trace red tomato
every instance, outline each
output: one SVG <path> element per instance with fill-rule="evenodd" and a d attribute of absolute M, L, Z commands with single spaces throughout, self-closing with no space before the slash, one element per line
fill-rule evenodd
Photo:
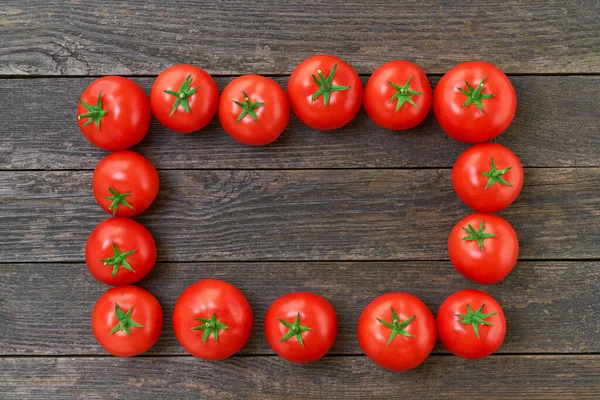
<path fill-rule="evenodd" d="M 295 68 L 288 82 L 288 91 L 293 111 L 298 118 L 305 124 L 315 129 L 326 131 L 340 128 L 351 122 L 358 112 L 362 102 L 362 82 L 354 69 L 339 58 L 328 55 L 315 55 L 305 60 Z"/>
<path fill-rule="evenodd" d="M 218 88 L 213 78 L 201 68 L 186 64 L 180 64 L 168 68 L 159 74 L 152 87 L 150 98 L 152 112 L 161 124 L 174 131 L 185 134 L 197 131 L 205 127 L 216 114 L 219 100 L 219 93 Z"/>
<path fill-rule="evenodd" d="M 407 293 L 395 292 L 385 294 L 376 298 L 363 310 L 358 322 L 358 341 L 364 353 L 372 360 L 383 367 L 395 371 L 406 371 L 416 367 L 426 360 L 436 343 L 436 331 L 435 320 L 431 312 L 423 302 L 415 296 Z"/>
<path fill-rule="evenodd" d="M 505 220 L 492 214 L 480 213 L 473 213 L 459 221 L 454 227 L 450 233 L 448 241 L 449 257 L 454 267 L 465 277 L 480 284 L 492 284 L 500 281 L 509 274 L 517 262 L 519 247 L 517 235 L 511 225 Z"/>
<path fill-rule="evenodd" d="M 144 278 L 152 269 L 156 260 L 156 247 L 152 235 L 144 226 L 131 219 L 118 217 L 108 219 L 100 223 L 91 233 L 86 244 L 86 263 L 91 274 L 101 282 L 115 286 L 132 284 Z"/>
<path fill-rule="evenodd" d="M 459 156 L 452 170 L 452 183 L 455 191 L 460 199 L 468 206 L 476 210 L 486 212 L 497 212 L 507 207 L 518 197 L 523 185 L 523 171 L 520 161 L 512 151 L 501 145 L 500 144 L 481 144 L 470 147 Z"/>
<path fill-rule="evenodd" d="M 110 151 L 124 150 L 140 142 L 148 132 L 151 118 L 150 103 L 145 93 L 141 87 L 129 79 L 117 76 L 107 76 L 95 80 L 83 93 L 80 98 L 77 110 L 78 118 L 78 124 L 84 136 L 94 145 L 102 149 Z"/>
<path fill-rule="evenodd" d="M 273 302 L 267 311 L 264 324 L 266 338 L 272 349 L 280 356 L 288 361 L 298 363 L 308 363 L 322 358 L 334 344 L 337 333 L 337 319 L 335 311 L 331 304 L 324 298 L 316 294 L 307 292 L 294 292 L 280 297 Z"/>
<path fill-rule="evenodd" d="M 173 314 L 173 325 L 176 337 L 180 343 L 188 352 L 197 357 L 208 360 L 219 360 L 229 357 L 242 349 L 250 337 L 253 321 L 252 311 L 246 298 L 235 286 L 223 281 L 211 279 L 207 279 L 196 282 L 186 289 L 177 301 Z"/>
<path fill-rule="evenodd" d="M 468 143 L 479 143 L 488 141 L 495 137 L 505 130 L 513 120 L 516 109 L 516 93 L 510 81 L 502 71 L 493 65 L 483 62 L 467 62 L 455 66 L 442 77 L 436 86 L 433 97 L 433 108 L 437 121 L 445 132 L 455 140 Z"/>
<path fill-rule="evenodd" d="M 158 173 L 150 161 L 138 153 L 127 151 L 112 153 L 99 162 L 93 174 L 92 181 L 92 187 L 94 196 L 99 205 L 107 212 L 116 216 L 130 217 L 140 214 L 150 206 L 158 193 L 159 183 Z"/>
<path fill-rule="evenodd" d="M 271 143 L 277 139 L 288 125 L 290 114 L 289 101 L 285 92 L 278 83 L 271 79 L 257 75 L 244 75 L 235 79 L 227 85 L 222 94 L 219 105 L 219 119 L 224 130 L 236 140 L 244 144 L 255 146 L 261 146 Z"/>
<path fill-rule="evenodd" d="M 375 70 L 366 85 L 364 95 L 364 107 L 370 118 L 378 125 L 384 128 L 394 130 L 403 130 L 415 127 L 423 121 L 429 112 L 432 100 L 432 90 L 427 77 L 421 68 L 414 64 L 407 61 L 397 60 L 386 63 Z"/>
<path fill-rule="evenodd" d="M 146 290 L 133 286 L 121 286 L 107 290 L 97 301 L 92 312 L 92 330 L 99 344 L 108 352 L 116 356 L 125 357 L 134 356 L 145 352 L 153 346 L 160 336 L 163 328 L 163 314 L 161 306 L 155 297 Z"/>
<path fill-rule="evenodd" d="M 506 320 L 502 309 L 496 300 L 484 292 L 477 290 L 462 290 L 451 295 L 443 302 L 437 314 L 437 327 L 440 340 L 446 349 L 459 357 L 470 359 L 477 359 L 485 357 L 493 353 L 502 345 L 506 331 Z"/>

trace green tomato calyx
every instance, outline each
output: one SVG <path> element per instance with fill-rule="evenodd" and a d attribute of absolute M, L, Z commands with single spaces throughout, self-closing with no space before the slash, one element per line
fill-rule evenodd
<path fill-rule="evenodd" d="M 136 250 L 130 250 L 126 252 L 121 253 L 117 245 L 113 241 L 113 256 L 100 260 L 105 266 L 109 266 L 113 267 L 112 276 L 113 278 L 118 271 L 120 267 L 122 267 L 132 272 L 136 272 L 128 262 L 126 258 L 134 254 Z"/>
<path fill-rule="evenodd" d="M 192 81 L 191 75 L 188 75 L 184 80 L 180 86 L 179 91 L 165 90 L 163 91 L 168 94 L 176 97 L 176 101 L 175 101 L 169 116 L 173 116 L 180 104 L 182 106 L 186 114 L 190 114 L 190 109 L 188 99 L 196 93 L 201 86 L 191 89 Z"/>
<path fill-rule="evenodd" d="M 390 345 L 397 335 L 399 334 L 403 336 L 411 338 L 415 338 L 416 337 L 405 330 L 411 322 L 416 318 L 416 314 L 404 321 L 400 321 L 396 312 L 392 306 L 391 308 L 392 322 L 388 322 L 376 317 L 376 320 L 387 327 L 392 330 L 390 336 L 386 345 Z"/>
<path fill-rule="evenodd" d="M 497 312 L 490 313 L 486 314 L 483 313 L 483 309 L 486 303 L 483 303 L 479 309 L 474 312 L 469 304 L 466 304 L 467 314 L 456 314 L 456 316 L 462 318 L 459 322 L 466 325 L 471 325 L 477 338 L 480 338 L 479 329 L 479 325 L 483 325 L 494 326 L 491 322 L 484 320 L 497 314 Z"/>
<path fill-rule="evenodd" d="M 300 324 L 300 314 L 299 311 L 293 323 L 288 322 L 278 317 L 279 322 L 289 329 L 289 330 L 283 337 L 280 342 L 281 343 L 285 342 L 293 336 L 295 337 L 302 347 L 304 347 L 304 345 L 302 337 L 302 333 L 307 331 L 311 331 L 313 329 L 311 328 Z"/>
<path fill-rule="evenodd" d="M 391 98 L 387 103 L 391 103 L 395 100 L 397 100 L 396 109 L 397 113 L 405 103 L 410 103 L 413 107 L 418 108 L 417 104 L 411 99 L 411 96 L 423 94 L 420 92 L 409 89 L 409 85 L 415 75 L 412 75 L 406 82 L 405 84 L 401 86 L 390 81 L 388 83 L 397 91 Z"/>

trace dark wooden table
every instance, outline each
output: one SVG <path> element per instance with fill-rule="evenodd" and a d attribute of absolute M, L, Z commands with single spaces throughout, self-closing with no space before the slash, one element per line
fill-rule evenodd
<path fill-rule="evenodd" d="M 100 2 L 3 0 L 0 13 L 0 399 L 253 397 L 257 398 L 306 397 L 435 398 L 598 398 L 600 394 L 600 1 L 502 1 L 495 5 L 480 1 L 248 1 L 106 1 Z M 214 121 L 205 131 L 187 137 L 170 132 L 154 121 L 148 137 L 136 148 L 159 168 L 161 191 L 153 207 L 138 218 L 155 235 L 160 261 L 141 285 L 156 295 L 166 311 L 163 336 L 148 354 L 128 360 L 108 356 L 92 338 L 89 315 L 96 299 L 108 288 L 89 276 L 82 251 L 89 232 L 107 216 L 91 197 L 91 171 L 105 154 L 87 143 L 76 126 L 76 98 L 95 77 L 111 74 L 130 76 L 148 91 L 156 74 L 170 65 L 189 61 L 213 73 L 221 90 L 236 74 L 265 73 L 285 86 L 288 75 L 303 58 L 321 52 L 336 54 L 357 68 L 364 81 L 379 64 L 392 59 L 409 59 L 421 65 L 435 84 L 447 69 L 463 60 L 484 59 L 507 71 L 518 93 L 518 114 L 509 129 L 495 140 L 513 149 L 525 166 L 525 185 L 518 201 L 500 214 L 513 224 L 522 243 L 519 264 L 503 283 L 483 287 L 469 282 L 454 271 L 447 258 L 446 239 L 451 227 L 470 211 L 457 199 L 450 184 L 450 167 L 465 147 L 444 135 L 431 115 L 419 128 L 402 134 L 378 129 L 362 111 L 353 123 L 336 133 L 319 133 L 304 126 L 294 117 L 281 139 L 266 148 L 250 148 L 234 143 Z M 387 291 L 408 291 L 422 298 L 434 312 L 449 293 L 471 287 L 483 289 L 502 302 L 508 321 L 507 339 L 497 354 L 476 362 L 452 357 L 438 343 L 431 357 L 417 369 L 403 374 L 384 371 L 362 355 L 354 334 L 360 310 L 374 297 Z M 206 277 L 222 278 L 238 286 L 249 297 L 256 319 L 253 335 L 241 353 L 223 362 L 204 362 L 185 353 L 175 339 L 169 318 L 177 297 L 189 284 Z M 338 339 L 327 358 L 309 365 L 292 365 L 275 356 L 264 340 L 262 319 L 270 302 L 286 292 L 312 290 L 328 298 L 337 310 L 340 324 Z"/>

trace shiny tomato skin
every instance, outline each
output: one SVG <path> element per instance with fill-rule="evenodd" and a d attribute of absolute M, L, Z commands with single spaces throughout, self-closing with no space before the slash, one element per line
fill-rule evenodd
<path fill-rule="evenodd" d="M 337 57 L 323 54 L 310 57 L 298 65 L 291 75 L 288 82 L 288 91 L 292 108 L 296 116 L 305 124 L 314 129 L 325 131 L 339 129 L 352 121 L 358 112 L 362 103 L 363 89 L 360 77 L 352 67 Z M 313 94 L 321 87 L 313 80 L 313 75 L 318 76 L 318 70 L 322 71 L 324 77 L 328 77 L 335 64 L 337 64 L 336 72 L 332 84 L 339 86 L 351 86 L 346 90 L 332 92 L 329 103 L 325 106 L 323 94 L 313 101 Z"/>
<path fill-rule="evenodd" d="M 392 130 L 404 130 L 414 128 L 424 120 L 431 109 L 432 97 L 432 90 L 428 79 L 423 70 L 413 63 L 401 59 L 384 64 L 375 70 L 365 87 L 363 104 L 366 112 L 375 123 L 381 127 Z M 406 101 L 402 104 L 400 109 L 396 112 L 398 100 L 389 101 L 398 93 L 398 89 L 393 87 L 390 82 L 403 87 L 410 80 L 408 89 L 422 93 L 409 96 L 417 107 Z"/>
<path fill-rule="evenodd" d="M 433 315 L 426 305 L 416 296 L 401 292 L 393 292 L 381 295 L 368 304 L 361 314 L 358 323 L 358 341 L 363 352 L 373 361 L 383 367 L 393 371 L 407 371 L 416 367 L 425 361 L 431 352 L 436 342 L 436 327 Z M 392 307 L 401 323 L 415 316 L 405 329 L 407 333 L 415 337 L 408 337 L 398 333 L 388 346 L 387 344 L 393 331 L 377 319 L 392 323 Z"/>
<path fill-rule="evenodd" d="M 253 322 L 253 314 L 249 303 L 241 291 L 227 282 L 213 279 L 204 279 L 189 286 L 180 296 L 175 306 L 172 319 L 176 337 L 185 350 L 197 357 L 207 360 L 219 360 L 227 358 L 241 350 L 247 342 L 251 333 Z M 202 343 L 204 330 L 193 330 L 203 323 L 195 318 L 210 320 L 214 313 L 218 322 L 224 324 L 227 328 L 218 331 L 218 336 L 216 342 L 212 334 Z"/>
<path fill-rule="evenodd" d="M 273 302 L 267 311 L 264 324 L 265 334 L 268 342 L 272 349 L 281 357 L 288 361 L 296 363 L 306 363 L 318 360 L 324 356 L 334 344 L 337 334 L 337 317 L 333 306 L 322 296 L 308 292 L 295 292 L 281 296 Z M 289 323 L 294 323 L 299 314 L 300 325 L 311 329 L 301 333 L 302 346 L 295 335 L 283 341 L 284 336 L 290 331 L 279 319 Z"/>
<path fill-rule="evenodd" d="M 232 138 L 241 143 L 252 146 L 262 146 L 274 142 L 282 133 L 288 125 L 290 116 L 290 107 L 288 98 L 282 87 L 272 79 L 257 75 L 243 75 L 231 81 L 223 91 L 219 104 L 219 119 L 223 128 Z M 247 114 L 240 120 L 236 122 L 244 109 L 235 102 L 245 103 L 244 91 L 252 103 L 265 103 L 254 110 L 257 120 L 255 121 L 251 114 Z"/>
<path fill-rule="evenodd" d="M 506 320 L 501 306 L 494 298 L 479 290 L 468 289 L 457 292 L 448 297 L 441 305 L 437 314 L 437 321 L 438 335 L 443 346 L 454 355 L 468 359 L 479 359 L 487 356 L 498 350 L 502 344 L 506 333 Z M 474 312 L 483 305 L 482 313 L 487 314 L 497 313 L 483 320 L 494 325 L 478 324 L 478 338 L 471 324 L 464 324 L 459 321 L 464 319 L 458 315 L 468 315 L 467 304 Z"/>
<path fill-rule="evenodd" d="M 187 64 L 179 64 L 168 68 L 161 72 L 155 80 L 151 90 L 150 96 L 151 110 L 159 122 L 169 129 L 180 133 L 187 134 L 200 130 L 206 126 L 216 114 L 219 101 L 219 90 L 213 78 L 201 68 Z M 178 97 L 165 92 L 165 90 L 180 93 L 181 86 L 188 77 L 192 78 L 190 90 L 198 88 L 193 94 L 185 98 L 189 107 L 190 112 L 186 113 L 184 106 L 180 103 L 172 114 L 173 107 Z"/>
<path fill-rule="evenodd" d="M 473 213 L 464 218 L 455 225 L 450 233 L 448 241 L 449 257 L 455 269 L 468 279 L 481 284 L 494 284 L 505 278 L 513 269 L 518 259 L 519 245 L 517 236 L 515 231 L 507 221 L 493 214 L 479 213 Z M 463 228 L 468 229 L 469 223 L 477 231 L 484 221 L 484 233 L 497 235 L 483 240 L 483 251 L 476 240 L 463 240 L 468 234 Z"/>
<path fill-rule="evenodd" d="M 452 184 L 457 195 L 467 206 L 478 211 L 491 213 L 499 211 L 510 205 L 518 197 L 523 185 L 523 170 L 520 160 L 511 150 L 499 144 L 487 143 L 472 146 L 463 152 L 455 162 L 452 172 Z M 497 181 L 485 189 L 491 179 L 482 174 L 492 172 L 492 159 L 496 170 L 504 170 L 511 168 L 500 177 L 512 186 L 506 185 Z"/>
<path fill-rule="evenodd" d="M 163 326 L 163 313 L 161 305 L 153 295 L 144 289 L 134 286 L 121 286 L 107 290 L 97 301 L 92 312 L 92 328 L 94 335 L 99 343 L 107 352 L 120 357 L 129 357 L 144 353 L 152 347 L 160 337 Z M 144 327 L 130 327 L 131 336 L 121 330 L 110 335 L 111 330 L 119 324 L 115 310 L 115 302 L 125 314 L 132 307 L 131 320 Z"/>
<path fill-rule="evenodd" d="M 86 263 L 90 272 L 97 280 L 106 284 L 116 286 L 133 284 L 141 280 L 151 271 L 155 264 L 157 255 L 155 243 L 151 234 L 143 225 L 129 218 L 114 217 L 104 220 L 91 232 L 86 245 Z M 135 252 L 124 259 L 134 271 L 128 269 L 121 265 L 113 277 L 113 266 L 105 265 L 104 260 L 115 256 L 113 248 L 114 244 L 122 254 L 134 250 Z"/>
<path fill-rule="evenodd" d="M 130 217 L 140 214 L 148 208 L 154 200 L 158 192 L 159 184 L 158 172 L 148 159 L 137 153 L 129 151 L 122 151 L 110 154 L 100 161 L 94 171 L 92 179 L 92 187 L 94 196 L 99 205 L 108 213 L 115 216 Z M 109 189 L 109 187 L 121 194 L 131 194 L 124 199 L 131 205 L 132 209 L 123 204 L 119 204 L 114 212 L 109 208 L 113 200 L 105 198 L 113 195 Z"/>
<path fill-rule="evenodd" d="M 102 108 L 106 113 L 100 120 L 100 128 L 93 122 L 85 126 L 88 118 L 78 118 L 78 124 L 84 136 L 95 146 L 108 151 L 115 151 L 124 150 L 137 144 L 144 138 L 149 129 L 151 118 L 150 103 L 148 97 L 142 88 L 130 79 L 118 76 L 106 76 L 93 81 L 81 96 L 79 100 L 96 107 L 99 94 L 101 94 Z M 80 101 L 77 108 L 78 117 L 89 112 Z"/>
<path fill-rule="evenodd" d="M 489 141 L 507 129 L 515 115 L 517 102 L 515 90 L 507 76 L 499 69 L 491 64 L 479 61 L 473 61 L 460 64 L 454 67 L 443 76 L 435 87 L 433 98 L 433 109 L 437 120 L 442 129 L 451 137 L 457 141 L 469 143 L 479 143 Z M 475 103 L 465 106 L 464 105 L 468 97 L 459 90 L 467 90 L 466 81 L 475 89 L 485 77 L 484 87 L 481 93 L 488 95 L 492 93 L 493 97 L 481 100 L 484 112 L 479 109 Z"/>

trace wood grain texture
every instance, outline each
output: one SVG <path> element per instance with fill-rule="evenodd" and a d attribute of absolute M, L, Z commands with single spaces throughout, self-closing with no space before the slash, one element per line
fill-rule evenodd
<path fill-rule="evenodd" d="M 257 0 L 248 8 L 233 0 L 216 1 L 206 0 L 104 1 L 91 9 L 86 2 L 65 0 L 49 2 L 8 0 L 0 7 L 0 37 L 4 38 L 0 52 L 0 74 L 17 75 L 32 74 L 45 75 L 156 74 L 168 66 L 179 63 L 197 64 L 216 74 L 266 73 L 275 74 L 290 73 L 301 60 L 313 54 L 332 53 L 348 61 L 362 73 L 371 73 L 377 66 L 391 59 L 409 59 L 417 62 L 429 73 L 443 73 L 456 63 L 477 59 L 487 60 L 512 73 L 600 73 L 599 3 L 595 1 L 542 0 L 524 1 L 514 0 L 490 3 L 471 0 L 460 2 L 373 0 L 366 4 L 359 0 L 339 0 L 317 1 Z"/>
<path fill-rule="evenodd" d="M 455 195 L 450 182 L 450 170 L 325 170 L 259 171 L 160 171 L 160 191 L 153 205 L 137 219 L 152 232 L 157 243 L 159 261 L 336 260 L 418 260 L 447 259 L 447 236 L 454 224 L 470 212 Z M 96 203 L 91 193 L 91 172 L 54 172 L 30 171 L 26 172 L 0 172 L 0 213 L 3 217 L 0 232 L 3 243 L 3 262 L 84 261 L 83 251 L 88 235 L 97 224 L 108 216 Z M 526 169 L 524 189 L 515 203 L 499 213 L 511 223 L 520 236 L 520 259 L 598 259 L 600 255 L 600 194 L 596 188 L 600 179 L 600 168 L 550 169 Z"/>
<path fill-rule="evenodd" d="M 432 113 L 419 128 L 399 133 L 378 128 L 362 110 L 351 124 L 336 132 L 320 132 L 312 130 L 293 117 L 288 128 L 277 142 L 269 146 L 254 148 L 238 144 L 225 133 L 216 118 L 203 132 L 185 136 L 169 131 L 154 120 L 150 132 L 142 143 L 133 149 L 147 155 L 159 169 L 201 169 L 222 168 L 243 169 L 346 168 L 397 168 L 452 167 L 457 156 L 468 146 L 456 142 L 443 133 Z M 596 121 L 600 120 L 600 91 L 600 77 L 582 76 L 557 77 L 528 76 L 511 78 L 517 92 L 519 105 L 514 123 L 496 141 L 509 147 L 518 155 L 525 166 L 600 166 L 600 135 Z M 5 79 L 0 86 L 0 106 L 3 122 L 0 128 L 0 169 L 91 169 L 104 153 L 87 142 L 80 132 L 76 122 L 75 101 L 93 79 Z M 154 78 L 137 78 L 148 93 Z M 217 83 L 222 90 L 232 78 L 217 78 Z M 278 77 L 277 81 L 285 87 L 288 77 Z M 431 77 L 434 84 L 440 77 Z"/>
<path fill-rule="evenodd" d="M 445 298 L 456 291 L 468 288 L 478 288 L 487 292 L 502 304 L 507 320 L 507 335 L 499 353 L 600 353 L 600 322 L 597 317 L 600 305 L 600 262 L 519 262 L 515 270 L 500 284 L 487 286 L 474 284 L 458 274 L 448 262 L 352 262 L 308 263 L 158 263 L 152 273 L 140 283 L 158 298 L 164 308 L 165 326 L 162 336 L 149 354 L 170 355 L 186 354 L 172 333 L 171 315 L 176 301 L 185 288 L 200 279 L 213 278 L 227 280 L 241 289 L 251 304 L 255 319 L 253 333 L 242 354 L 266 355 L 273 354 L 264 338 L 263 320 L 270 303 L 283 294 L 295 291 L 310 291 L 321 294 L 329 300 L 336 310 L 339 322 L 339 334 L 330 354 L 361 354 L 356 337 L 356 324 L 361 311 L 375 296 L 392 291 L 404 291 L 419 296 L 435 314 Z M 0 356 L 21 355 L 106 355 L 93 337 L 89 325 L 90 316 L 94 303 L 108 287 L 93 279 L 84 264 L 2 264 L 0 268 Z M 433 353 L 446 353 L 439 343 Z"/>
<path fill-rule="evenodd" d="M 597 399 L 600 395 L 600 356 L 571 357 L 567 356 L 493 356 L 477 362 L 462 360 L 456 357 L 431 357 L 416 369 L 405 373 L 395 373 L 381 369 L 365 357 L 336 357 L 305 365 L 293 365 L 277 357 L 232 358 L 224 361 L 210 363 L 187 357 L 118 359 L 110 358 L 16 358 L 0 359 L 0 388 L 5 399 L 41 398 L 50 399 L 86 398 L 168 398 L 183 399 L 212 398 L 237 398 L 266 399 L 295 397 L 310 398 L 363 398 L 390 399 L 400 393 L 409 394 L 411 399 L 461 399 L 472 397 L 491 399 Z"/>

